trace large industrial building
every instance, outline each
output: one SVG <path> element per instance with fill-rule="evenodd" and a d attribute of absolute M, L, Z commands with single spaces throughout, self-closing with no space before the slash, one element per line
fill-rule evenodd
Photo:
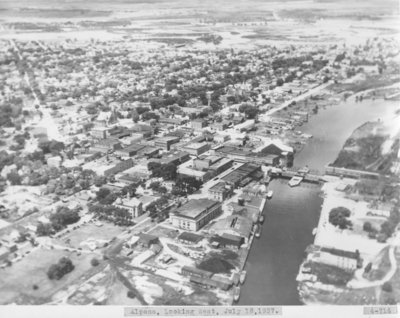
<path fill-rule="evenodd" d="M 176 227 L 192 231 L 197 231 L 207 224 L 211 220 L 220 214 L 222 210 L 220 202 L 215 201 L 207 199 L 193 199 L 188 202 L 170 214 L 170 219 L 173 225 Z"/>

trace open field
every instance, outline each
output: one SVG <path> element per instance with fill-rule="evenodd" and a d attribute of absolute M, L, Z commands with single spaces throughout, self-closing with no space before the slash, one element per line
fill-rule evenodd
<path fill-rule="evenodd" d="M 107 241 L 120 234 L 124 231 L 122 228 L 106 222 L 102 222 L 103 226 L 97 226 L 93 223 L 86 224 L 64 236 L 60 239 L 65 242 L 66 240 L 70 240 L 68 246 L 78 248 L 82 247 L 81 243 L 87 240 L 96 240 Z"/>
<path fill-rule="evenodd" d="M 233 2 L 225 0 L 188 1 L 178 0 L 170 2 L 158 0 L 148 2 L 138 1 L 118 1 L 110 3 L 103 1 L 68 2 L 52 1 L 52 5 L 46 2 L 38 0 L 27 3 L 23 1 L 16 4 L 8 0 L 1 0 L 4 8 L 0 13 L 4 26 L 0 36 L 6 38 L 13 37 L 21 39 L 56 40 L 59 34 L 67 38 L 76 38 L 121 39 L 125 37 L 134 41 L 158 42 L 174 45 L 184 44 L 190 46 L 211 49 L 219 47 L 239 47 L 287 43 L 335 43 L 343 41 L 362 42 L 368 37 L 398 34 L 398 22 L 394 17 L 399 11 L 396 1 L 380 1 L 374 0 L 359 2 L 329 1 L 286 1 L 282 3 L 275 1 L 260 1 L 254 0 Z M 222 35 L 223 41 L 218 45 L 201 43 L 195 38 L 202 34 Z"/>
<path fill-rule="evenodd" d="M 158 225 L 149 231 L 148 234 L 150 234 L 158 237 L 162 237 L 171 238 L 173 239 L 177 237 L 179 233 L 179 231 L 164 227 L 162 225 Z"/>
<path fill-rule="evenodd" d="M 25 297 L 31 298 L 30 303 L 35 304 L 49 301 L 54 294 L 59 290 L 65 287 L 72 285 L 74 281 L 91 268 L 90 260 L 94 257 L 90 254 L 85 254 L 78 256 L 73 253 L 57 250 L 49 250 L 41 248 L 24 257 L 20 262 L 15 263 L 10 267 L 0 270 L 0 284 L 2 287 L 0 291 L 0 297 L 2 305 L 12 302 L 17 302 Z M 47 276 L 47 271 L 50 265 L 57 263 L 59 259 L 64 256 L 68 256 L 76 267 L 71 273 L 67 274 L 60 280 L 49 280 Z M 32 285 L 37 285 L 38 289 L 34 290 Z"/>

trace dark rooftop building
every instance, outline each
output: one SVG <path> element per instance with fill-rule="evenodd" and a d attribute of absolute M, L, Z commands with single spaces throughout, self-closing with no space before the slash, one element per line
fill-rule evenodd
<path fill-rule="evenodd" d="M 182 267 L 182 274 L 188 276 L 203 278 L 210 278 L 213 274 L 213 273 L 208 271 L 185 265 L 185 266 Z"/>
<path fill-rule="evenodd" d="M 250 178 L 249 181 L 251 181 L 251 178 L 258 178 L 261 176 L 257 173 L 261 171 L 261 166 L 256 164 L 250 163 L 245 163 L 245 164 L 230 173 L 221 179 L 229 185 L 232 185 L 233 187 L 237 187 L 240 183 L 242 181 L 246 179 L 246 178 Z"/>
<path fill-rule="evenodd" d="M 143 245 L 141 246 L 149 247 L 153 244 L 157 244 L 159 241 L 158 237 L 145 233 L 140 233 L 139 236 L 139 244 Z"/>
<path fill-rule="evenodd" d="M 137 144 L 132 144 L 122 149 L 115 151 L 115 153 L 117 156 L 126 157 L 131 157 L 137 155 L 139 151 L 145 148 L 146 147 L 145 145 Z"/>
<path fill-rule="evenodd" d="M 226 247 L 230 247 L 234 248 L 239 249 L 240 247 L 244 242 L 244 238 L 240 236 L 234 235 L 227 233 L 225 233 L 221 235 L 223 236 L 216 236 L 211 239 L 211 242 L 218 242 L 220 246 Z"/>
<path fill-rule="evenodd" d="M 196 244 L 201 241 L 204 237 L 200 235 L 194 233 L 188 232 L 183 232 L 178 236 L 178 240 L 182 241 L 189 244 Z"/>
<path fill-rule="evenodd" d="M 227 279 L 215 279 L 218 277 L 208 278 L 203 278 L 194 276 L 190 276 L 190 282 L 195 283 L 208 288 L 219 288 L 223 290 L 227 290 L 234 284 L 231 282 Z"/>

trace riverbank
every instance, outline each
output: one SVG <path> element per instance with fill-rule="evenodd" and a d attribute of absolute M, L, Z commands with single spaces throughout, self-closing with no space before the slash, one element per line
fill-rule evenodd
<path fill-rule="evenodd" d="M 309 246 L 306 251 L 307 255 L 300 267 L 297 279 L 300 298 L 303 304 L 313 304 L 317 303 L 343 305 L 388 304 L 398 301 L 398 293 L 391 293 L 392 287 L 384 287 L 385 284 L 400 284 L 396 275 L 399 270 L 396 259 L 400 258 L 399 251 L 400 241 L 399 234 L 395 232 L 392 236 L 386 234 L 383 224 L 389 222 L 395 222 L 392 215 L 395 207 L 399 204 L 398 195 L 393 187 L 390 197 L 385 189 L 390 185 L 384 179 L 372 180 L 349 179 L 341 177 L 325 176 L 326 182 L 322 188 L 324 199 L 313 245 Z M 343 151 L 349 151 L 348 157 L 353 160 L 365 158 L 357 153 L 364 147 L 356 143 L 357 139 L 385 132 L 389 130 L 391 134 L 386 134 L 383 141 L 377 146 L 380 159 L 385 153 L 390 154 L 388 164 L 390 168 L 396 161 L 398 149 L 391 155 L 389 151 L 381 154 L 379 151 L 385 151 L 384 145 L 386 141 L 391 140 L 390 146 L 396 145 L 394 141 L 399 137 L 398 124 L 389 129 L 386 124 L 393 125 L 393 119 L 385 115 L 385 119 L 377 123 L 369 123 L 356 128 L 342 150 L 338 158 L 343 158 Z M 331 211 L 337 208 L 344 209 L 349 212 L 347 219 L 349 226 L 342 229 L 332 224 L 330 218 Z M 390 246 L 390 266 L 381 267 L 381 260 L 377 256 Z M 351 253 L 357 256 L 357 267 L 350 267 Z M 367 274 L 372 270 L 380 270 L 379 277 Z M 333 247 L 341 256 L 324 251 Z M 365 170 L 372 165 L 365 165 L 358 169 Z M 393 117 L 396 110 L 392 109 L 391 113 Z M 368 190 L 369 186 L 373 191 Z"/>
<path fill-rule="evenodd" d="M 295 104 L 291 104 L 273 114 L 274 118 L 292 123 L 293 128 L 288 130 L 281 131 L 281 134 L 296 151 L 297 157 L 305 148 L 309 150 L 308 144 L 314 145 L 312 138 L 319 137 L 313 128 L 311 131 L 307 122 L 313 122 L 315 118 L 320 116 L 327 112 L 332 119 L 348 121 L 354 119 L 354 123 L 358 126 L 372 119 L 375 120 L 379 117 L 377 109 L 372 110 L 370 104 L 378 104 L 386 95 L 400 92 L 400 84 L 399 79 L 386 79 L 384 78 L 380 81 L 375 80 L 376 88 L 370 88 L 366 83 L 369 79 L 344 86 L 341 84 L 333 84 L 327 85 L 322 89 L 304 99 L 298 100 Z M 335 114 L 334 110 L 342 105 L 352 105 L 357 102 L 356 110 L 348 113 L 353 117 L 349 118 Z M 368 117 L 368 114 L 362 113 L 362 107 L 364 104 L 369 111 L 374 111 L 378 117 Z M 317 170 L 317 168 L 305 162 L 304 164 L 295 163 L 298 167 L 307 164 Z M 301 113 L 308 114 L 301 120 L 297 119 Z M 345 127 L 355 127 L 350 121 Z M 380 114 L 385 114 L 387 110 L 383 110 Z M 359 122 L 358 118 L 367 118 Z M 346 139 L 349 136 L 350 132 L 346 135 Z M 349 90 L 345 89 L 346 86 Z"/>
<path fill-rule="evenodd" d="M 253 241 L 248 257 L 246 266 L 247 276 L 245 284 L 241 288 L 241 295 L 238 305 L 300 305 L 297 290 L 296 277 L 299 265 L 304 257 L 304 250 L 312 241 L 313 237 L 311 233 L 316 224 L 318 217 L 322 200 L 320 196 L 320 186 L 312 184 L 304 184 L 294 188 L 288 187 L 287 180 L 279 179 L 273 179 L 268 188 L 274 192 L 273 198 L 267 201 L 265 212 L 265 221 L 262 225 L 262 233 L 261 237 Z"/>

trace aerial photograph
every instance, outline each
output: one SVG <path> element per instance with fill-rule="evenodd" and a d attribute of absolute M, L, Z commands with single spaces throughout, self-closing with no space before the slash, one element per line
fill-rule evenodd
<path fill-rule="evenodd" d="M 227 306 L 296 306 L 339 305 L 396 307 L 400 302 L 400 9 L 399 0 L 65 0 L 0 0 L 0 305 Z"/>

